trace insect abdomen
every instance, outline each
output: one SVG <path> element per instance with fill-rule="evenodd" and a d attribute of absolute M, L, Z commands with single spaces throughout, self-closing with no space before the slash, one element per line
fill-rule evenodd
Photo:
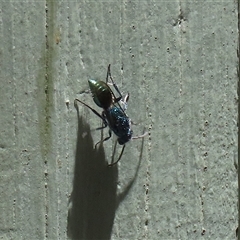
<path fill-rule="evenodd" d="M 92 95 L 94 102 L 100 107 L 104 109 L 106 109 L 110 107 L 112 103 L 113 99 L 112 98 L 112 93 L 108 85 L 104 82 L 103 81 L 89 80 L 89 85 Z"/>
<path fill-rule="evenodd" d="M 123 145 L 124 144 L 130 140 L 132 136 L 132 132 L 129 119 L 123 111 L 118 107 L 114 106 L 107 112 L 106 113 L 106 118 L 107 118 L 110 129 L 115 133 L 118 138 L 118 140 L 119 144 Z"/>

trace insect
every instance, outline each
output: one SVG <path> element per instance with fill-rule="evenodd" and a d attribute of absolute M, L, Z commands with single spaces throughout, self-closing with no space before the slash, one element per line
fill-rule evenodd
<path fill-rule="evenodd" d="M 103 126 L 96 129 L 101 129 L 109 127 L 109 136 L 98 142 L 95 146 L 100 143 L 106 141 L 111 138 L 113 132 L 117 136 L 117 140 L 120 145 L 123 145 L 121 152 L 116 162 L 114 162 L 112 158 L 112 163 L 107 166 L 112 166 L 116 164 L 121 158 L 125 148 L 125 144 L 132 139 L 143 138 L 147 133 L 136 137 L 132 137 L 133 133 L 131 126 L 131 119 L 127 116 L 125 112 L 127 108 L 127 102 L 129 98 L 129 93 L 124 98 L 112 78 L 110 70 L 110 65 L 109 63 L 107 73 L 106 82 L 93 80 L 88 81 L 91 93 L 94 101 L 99 107 L 103 109 L 102 114 L 99 113 L 94 109 L 85 103 L 78 99 L 75 99 L 75 103 L 77 101 L 89 108 L 92 112 L 102 119 Z M 119 95 L 119 97 L 116 97 L 109 85 L 113 85 L 114 88 Z M 108 82 L 110 77 L 111 83 Z"/>

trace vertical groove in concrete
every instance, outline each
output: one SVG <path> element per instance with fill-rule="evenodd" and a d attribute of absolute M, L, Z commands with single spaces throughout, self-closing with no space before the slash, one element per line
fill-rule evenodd
<path fill-rule="evenodd" d="M 238 240 L 240 240 L 239 227 L 240 229 L 240 166 L 240 132 L 239 128 L 240 112 L 240 103 L 239 99 L 240 95 L 240 51 L 239 53 L 240 49 L 240 1 L 238 0 L 238 47 L 237 51 L 238 63 L 237 69 L 238 83 L 237 85 L 238 89 L 237 88 L 238 96 L 238 118 L 237 122 L 238 128 L 238 154 L 237 152 L 238 160 L 237 166 L 238 176 L 238 226 L 236 226 L 236 236 Z"/>

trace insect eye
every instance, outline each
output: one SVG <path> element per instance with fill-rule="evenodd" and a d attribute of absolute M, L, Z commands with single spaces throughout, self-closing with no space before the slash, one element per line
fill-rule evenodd
<path fill-rule="evenodd" d="M 118 142 L 120 145 L 123 145 L 127 142 L 122 139 L 120 138 L 119 137 Z"/>

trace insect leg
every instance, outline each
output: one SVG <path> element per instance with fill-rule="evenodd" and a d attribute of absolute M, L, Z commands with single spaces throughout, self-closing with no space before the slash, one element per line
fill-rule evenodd
<path fill-rule="evenodd" d="M 75 99 L 74 102 L 75 105 L 77 100 L 78 102 L 82 103 L 85 106 L 87 107 L 95 114 L 100 118 L 102 119 L 103 126 L 98 128 L 96 128 L 96 130 L 100 130 L 106 128 L 108 125 L 104 117 L 105 116 L 100 115 L 96 110 L 92 108 L 88 105 L 78 99 Z M 95 144 L 95 149 L 97 145 L 102 142 L 107 141 L 110 137 L 111 139 L 111 131 L 109 128 L 109 136 L 104 139 L 100 141 Z"/>
<path fill-rule="evenodd" d="M 123 154 L 125 147 L 125 143 L 122 148 L 122 150 L 117 161 L 115 162 L 113 162 L 113 157 L 112 160 L 113 163 L 107 165 L 110 167 L 111 167 L 118 163 L 120 160 Z M 116 144 L 115 142 L 115 146 L 116 148 Z M 115 151 L 114 150 L 114 152 L 115 152 Z M 114 155 L 113 154 L 113 156 L 114 156 Z"/>
<path fill-rule="evenodd" d="M 115 102 L 117 102 L 121 100 L 122 99 L 122 95 L 120 91 L 117 86 L 113 80 L 111 76 L 110 68 L 110 64 L 109 63 L 108 67 L 106 81 L 107 84 L 108 82 L 108 78 L 110 78 L 112 82 L 113 86 L 120 96 L 117 98 L 115 97 L 114 93 L 113 93 L 115 100 Z"/>
<path fill-rule="evenodd" d="M 107 126 L 107 123 L 103 116 L 101 115 L 94 109 L 85 103 L 79 100 L 80 99 L 75 99 L 74 102 L 74 104 L 76 104 L 76 100 L 77 101 L 89 108 L 90 110 L 100 118 L 103 120 L 104 127 L 97 128 L 99 129 L 103 128 Z"/>
<path fill-rule="evenodd" d="M 109 128 L 109 136 L 102 140 L 102 142 L 106 141 L 111 138 L 112 134 L 112 132 Z"/>
<path fill-rule="evenodd" d="M 112 132 L 109 128 L 109 136 L 100 141 L 95 144 L 95 149 L 96 147 L 99 143 L 104 143 L 102 142 L 106 141 L 111 138 L 112 134 Z"/>
<path fill-rule="evenodd" d="M 129 93 L 127 94 L 126 95 L 123 100 L 120 100 L 120 101 L 122 105 L 122 109 L 123 107 L 124 113 L 127 109 L 128 103 L 127 103 L 129 99 Z"/>
<path fill-rule="evenodd" d="M 74 102 L 75 105 L 77 100 L 79 102 L 81 103 L 87 107 L 91 110 L 92 110 L 92 112 L 98 116 L 98 117 L 102 119 L 103 126 L 101 127 L 96 128 L 95 130 L 100 130 L 106 128 L 108 125 L 104 117 L 105 116 L 100 115 L 96 110 L 92 108 L 88 105 L 78 99 L 75 99 Z"/>
<path fill-rule="evenodd" d="M 119 108 L 123 110 L 123 112 L 125 112 L 127 108 L 127 102 L 129 98 L 129 94 L 127 94 L 124 98 L 124 100 L 122 100 L 123 97 L 120 91 L 115 83 L 112 78 L 110 68 L 111 65 L 109 63 L 108 67 L 106 81 L 107 84 L 111 84 L 108 81 L 109 77 L 110 78 L 112 82 L 111 85 L 113 85 L 113 86 L 120 96 L 117 98 L 111 89 L 110 89 L 114 98 L 114 102 L 118 104 Z M 119 104 L 119 101 L 121 101 L 121 104 Z"/>
<path fill-rule="evenodd" d="M 100 130 L 106 128 L 108 126 L 106 122 L 104 120 L 103 122 L 103 126 L 101 127 L 96 128 L 95 130 Z"/>

